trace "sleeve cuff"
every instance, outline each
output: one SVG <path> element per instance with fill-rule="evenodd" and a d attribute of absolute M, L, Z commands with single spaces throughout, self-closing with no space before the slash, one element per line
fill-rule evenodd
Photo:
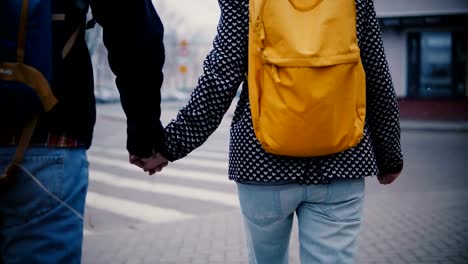
<path fill-rule="evenodd" d="M 390 162 L 379 168 L 379 175 L 388 174 L 392 174 L 401 172 L 403 168 L 403 161 L 396 161 L 394 162 Z"/>
<path fill-rule="evenodd" d="M 154 152 L 158 152 L 161 147 L 161 144 L 164 144 L 164 132 L 162 126 L 146 127 L 147 128 L 141 127 L 129 126 L 127 128 L 127 149 L 130 154 L 135 155 L 139 157 L 150 157 Z"/>
<path fill-rule="evenodd" d="M 164 157 L 171 162 L 173 162 L 177 160 L 177 158 L 172 155 L 168 150 L 166 146 L 167 145 L 162 146 L 162 148 L 157 151 Z"/>

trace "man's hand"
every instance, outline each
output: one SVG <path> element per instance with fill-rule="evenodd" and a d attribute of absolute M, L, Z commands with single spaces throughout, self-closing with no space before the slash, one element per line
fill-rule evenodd
<path fill-rule="evenodd" d="M 161 170 L 169 164 L 168 160 L 158 152 L 151 157 L 147 158 L 141 158 L 134 155 L 130 155 L 129 159 L 130 163 L 135 165 L 143 169 L 144 171 L 149 173 L 149 175 L 152 175 L 158 172 L 163 171 Z"/>
<path fill-rule="evenodd" d="M 397 173 L 392 173 L 380 175 L 377 176 L 378 180 L 380 183 L 381 184 L 386 185 L 390 184 L 395 181 L 398 176 L 400 176 L 401 172 Z"/>
<path fill-rule="evenodd" d="M 140 168 L 143 168 L 144 164 L 144 163 L 141 159 L 141 158 L 135 155 L 129 154 L 129 163 L 135 165 Z"/>
<path fill-rule="evenodd" d="M 167 166 L 169 162 L 166 158 L 159 153 L 155 153 L 151 158 L 144 158 L 140 160 L 144 162 L 143 170 L 146 172 L 149 172 L 149 175 L 152 175 L 156 173 L 156 172 L 160 172 L 163 168 Z"/>

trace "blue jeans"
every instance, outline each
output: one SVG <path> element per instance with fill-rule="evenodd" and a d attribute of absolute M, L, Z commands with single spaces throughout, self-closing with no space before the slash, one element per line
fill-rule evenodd
<path fill-rule="evenodd" d="M 74 209 L 75 213 L 38 186 L 28 174 L 20 169 L 15 175 L 15 183 L 0 194 L 0 263 L 8 264 L 17 263 L 27 264 L 44 263 L 80 263 L 83 234 L 83 221 L 74 213 L 84 214 L 85 199 L 88 183 L 88 163 L 85 149 L 50 148 L 38 147 L 31 147 L 26 153 L 22 165 L 44 185 L 51 193 Z M 16 149 L 8 147 L 0 147 L 0 169 L 2 173 Z"/>
<path fill-rule="evenodd" d="M 356 251 L 356 240 L 360 227 L 365 187 L 365 182 L 363 178 L 351 180 L 337 180 L 327 185 L 300 185 L 296 184 L 274 185 L 262 185 L 238 184 L 238 192 L 243 216 L 249 254 L 249 264 L 278 264 L 288 263 L 288 249 L 294 214 L 296 213 L 298 220 L 301 263 L 307 264 L 324 263 L 328 264 L 335 263 L 345 264 L 354 263 L 354 258 Z"/>

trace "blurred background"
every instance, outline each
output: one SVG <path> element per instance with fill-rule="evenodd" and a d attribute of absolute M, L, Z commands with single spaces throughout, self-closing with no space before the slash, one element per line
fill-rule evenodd
<path fill-rule="evenodd" d="M 375 0 L 376 11 L 380 22 L 385 49 L 403 116 L 413 119 L 468 120 L 467 58 L 468 50 L 468 0 L 415 0 L 411 1 L 401 0 Z M 203 0 L 194 1 L 186 0 L 173 1 L 167 0 L 154 0 L 153 2 L 165 25 L 165 44 L 167 57 L 164 69 L 165 77 L 164 87 L 162 91 L 163 99 L 168 100 L 185 99 L 194 87 L 201 72 L 203 60 L 211 48 L 219 16 L 217 1 Z M 87 37 L 95 67 L 96 95 L 99 102 L 112 102 L 118 99 L 114 78 L 107 64 L 107 54 L 102 42 L 102 31 L 97 24 L 96 29 L 88 30 Z"/>
<path fill-rule="evenodd" d="M 357 259 L 357 264 L 468 264 L 468 0 L 374 0 L 377 14 L 381 26 L 384 45 L 400 107 L 403 151 L 405 162 L 402 174 L 393 185 L 381 186 L 374 177 L 366 177 L 366 199 Z M 93 61 L 98 104 L 93 146 L 88 153 L 90 164 L 90 182 L 86 208 L 83 263 L 116 263 L 239 264 L 247 263 L 248 256 L 238 201 L 236 184 L 228 180 L 228 157 L 230 125 L 237 99 L 233 103 L 219 127 L 202 146 L 183 159 L 172 163 L 160 174 L 150 177 L 128 163 L 128 155 L 125 149 L 126 133 L 126 119 L 118 102 L 118 95 L 113 76 L 107 64 L 107 54 L 102 42 L 102 30 L 98 26 L 86 33 Z M 211 49 L 220 13 L 217 0 L 153 0 L 165 26 L 166 63 L 164 68 L 165 78 L 162 91 L 161 119 L 164 125 L 177 115 L 179 109 L 185 105 L 201 73 L 203 60 Z M 290 251 L 290 264 L 299 263 L 299 249 L 296 223 L 293 228 Z"/>
<path fill-rule="evenodd" d="M 186 99 L 196 83 L 197 79 L 201 72 L 203 61 L 212 46 L 212 42 L 216 33 L 216 29 L 219 16 L 219 10 L 217 1 L 197 0 L 199 1 L 181 0 L 176 1 L 164 0 L 154 0 L 153 2 L 165 26 L 165 31 L 164 40 L 166 52 L 166 60 L 164 68 L 165 79 L 162 94 L 163 100 L 175 100 Z M 94 29 L 87 31 L 87 39 L 93 62 L 96 87 L 95 91 L 98 102 L 115 102 L 118 98 L 118 93 L 115 86 L 114 77 L 108 66 L 107 57 L 107 52 L 102 41 L 102 30 L 97 24 Z"/>

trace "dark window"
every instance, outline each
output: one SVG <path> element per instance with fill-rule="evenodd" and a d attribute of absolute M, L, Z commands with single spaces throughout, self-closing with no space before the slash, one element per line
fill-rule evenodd
<path fill-rule="evenodd" d="M 421 33 L 421 58 L 419 82 L 420 82 L 420 92 L 422 96 L 451 96 L 451 87 L 453 82 L 452 73 L 452 42 L 451 33 L 445 32 L 432 32 L 430 33 Z"/>
<path fill-rule="evenodd" d="M 466 66 L 462 62 L 466 52 L 463 48 L 463 39 L 458 34 L 450 32 L 418 32 L 408 34 L 408 61 L 409 65 L 408 78 L 408 95 L 411 97 L 451 97 L 464 96 L 465 92 L 465 72 Z"/>

